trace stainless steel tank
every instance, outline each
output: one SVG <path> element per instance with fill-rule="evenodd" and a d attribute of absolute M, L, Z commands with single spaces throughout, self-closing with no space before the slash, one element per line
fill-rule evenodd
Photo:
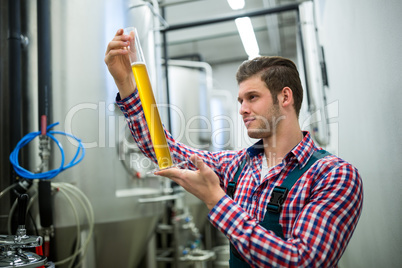
<path fill-rule="evenodd" d="M 54 129 L 72 134 L 81 139 L 86 148 L 86 154 L 82 162 L 57 176 L 53 181 L 70 183 L 78 187 L 87 196 L 93 207 L 95 218 L 94 234 L 83 262 L 84 267 L 136 267 L 144 255 L 149 240 L 164 209 L 164 202 L 139 203 L 138 199 L 159 196 L 162 191 L 160 178 L 146 176 L 144 172 L 149 167 L 149 163 L 136 153 L 135 147 L 127 136 L 126 124 L 122 114 L 114 104 L 117 90 L 104 62 L 104 57 L 107 45 L 119 28 L 134 26 L 138 28 L 152 83 L 157 83 L 157 72 L 160 61 L 159 53 L 155 48 L 155 36 L 154 29 L 158 26 L 158 22 L 149 5 L 144 5 L 144 1 L 127 1 L 123 0 L 109 1 L 51 1 L 51 28 L 52 90 L 51 108 L 53 120 L 61 123 Z M 54 193 L 54 218 L 56 255 L 59 260 L 69 256 L 77 240 L 75 215 L 64 196 Z M 27 26 L 31 38 L 29 74 L 31 86 L 27 96 L 34 104 L 37 100 L 36 95 L 37 86 L 36 71 L 37 67 L 35 9 L 34 1 L 28 1 L 27 6 L 33 22 Z M 64 147 L 67 162 L 75 153 L 76 145 L 68 139 L 59 137 Z M 81 239 L 85 240 L 87 225 L 84 214 L 80 211 Z M 34 105 L 30 119 L 32 131 L 36 131 L 38 116 Z M 53 150 L 51 168 L 56 168 L 60 163 L 60 155 L 57 150 Z M 31 154 L 33 166 L 38 163 L 37 150 Z"/>
<path fill-rule="evenodd" d="M 174 60 L 169 60 L 168 64 L 169 68 L 169 83 L 171 118 L 172 133 L 173 137 L 181 142 L 194 148 L 205 150 L 210 150 L 212 146 L 211 136 L 214 122 L 211 118 L 209 101 L 212 94 L 212 69 L 207 63 L 190 61 Z M 185 203 L 188 207 L 196 225 L 203 232 L 207 221 L 207 216 L 208 210 L 203 202 L 191 194 L 185 193 Z"/>

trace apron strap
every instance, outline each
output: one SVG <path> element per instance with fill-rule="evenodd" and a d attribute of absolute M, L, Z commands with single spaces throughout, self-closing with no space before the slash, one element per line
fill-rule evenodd
<path fill-rule="evenodd" d="M 318 160 L 331 154 L 324 150 L 320 150 L 313 153 L 313 154 L 308 161 L 305 166 L 301 169 L 297 167 L 287 176 L 280 186 L 275 186 L 272 192 L 270 201 L 267 206 L 267 210 L 263 220 L 260 224 L 262 226 L 268 230 L 272 230 L 276 235 L 280 237 L 284 240 L 285 239 L 282 227 L 279 223 L 280 213 L 282 210 L 282 206 L 286 199 L 289 192 L 292 188 L 298 179 Z"/>
<path fill-rule="evenodd" d="M 231 198 L 233 199 L 234 197 L 234 193 L 236 189 L 238 179 L 246 163 L 246 159 L 247 161 L 246 157 L 241 163 L 241 164 L 237 170 L 236 174 L 235 175 L 233 180 L 228 183 L 227 191 L 227 195 Z"/>

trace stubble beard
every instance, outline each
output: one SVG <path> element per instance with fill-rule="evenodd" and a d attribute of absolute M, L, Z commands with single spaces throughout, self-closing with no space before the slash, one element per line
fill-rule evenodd
<path fill-rule="evenodd" d="M 279 109 L 279 105 L 275 104 L 274 104 L 268 112 L 264 115 L 260 115 L 255 117 L 255 120 L 257 124 L 256 126 L 248 129 L 247 131 L 250 138 L 258 139 L 269 138 L 270 138 L 276 134 L 279 125 L 282 120 L 286 117 L 281 113 Z"/>

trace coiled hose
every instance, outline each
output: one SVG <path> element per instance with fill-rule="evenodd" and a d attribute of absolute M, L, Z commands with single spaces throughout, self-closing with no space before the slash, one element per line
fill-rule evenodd
<path fill-rule="evenodd" d="M 80 162 L 83 158 L 85 154 L 85 149 L 80 139 L 68 133 L 63 132 L 59 131 L 49 130 L 60 123 L 58 122 L 49 125 L 46 129 L 46 136 L 47 136 L 54 141 L 60 150 L 61 156 L 61 163 L 59 168 L 51 170 L 41 173 L 34 173 L 20 166 L 18 159 L 19 152 L 21 148 L 22 148 L 38 136 L 41 135 L 41 131 L 32 132 L 24 136 L 18 143 L 10 155 L 9 159 L 15 170 L 18 175 L 23 178 L 30 179 L 51 179 L 55 177 L 60 173 L 65 170 L 74 166 Z M 54 136 L 54 134 L 62 135 L 67 136 L 74 139 L 78 142 L 78 145 L 76 153 L 72 160 L 66 165 L 64 165 L 65 159 L 65 155 L 64 150 L 62 145 Z M 78 158 L 79 154 L 81 156 Z"/>

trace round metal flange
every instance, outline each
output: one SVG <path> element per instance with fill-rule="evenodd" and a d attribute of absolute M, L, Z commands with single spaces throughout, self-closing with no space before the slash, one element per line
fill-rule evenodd
<path fill-rule="evenodd" d="M 13 268 L 18 267 L 31 268 L 35 268 L 46 264 L 47 258 L 43 256 L 40 256 L 34 253 L 30 252 L 24 252 L 18 253 L 13 251 L 9 251 L 7 252 L 3 252 L 0 256 L 0 267 L 3 268 Z"/>

